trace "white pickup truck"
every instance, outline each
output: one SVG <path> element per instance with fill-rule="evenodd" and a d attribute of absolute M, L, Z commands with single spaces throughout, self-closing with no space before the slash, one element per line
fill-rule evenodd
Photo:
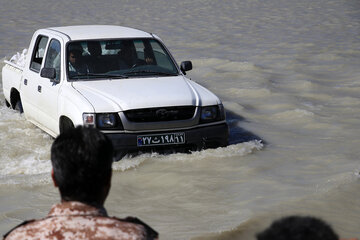
<path fill-rule="evenodd" d="M 151 150 L 174 149 L 198 150 L 228 145 L 229 133 L 223 106 L 219 98 L 205 88 L 185 77 L 186 71 L 192 70 L 192 63 L 188 61 L 182 62 L 179 67 L 159 37 L 153 34 L 135 29 L 117 26 L 91 25 L 87 26 L 71 26 L 40 29 L 34 33 L 23 66 L 7 60 L 2 70 L 3 91 L 7 105 L 24 113 L 26 119 L 54 137 L 68 128 L 80 125 L 98 128 L 112 140 L 116 153 L 116 160 L 120 159 L 127 153 Z"/>

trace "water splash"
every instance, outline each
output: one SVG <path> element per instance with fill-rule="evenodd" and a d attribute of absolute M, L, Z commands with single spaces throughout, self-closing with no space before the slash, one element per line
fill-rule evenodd
<path fill-rule="evenodd" d="M 22 49 L 24 50 L 20 53 L 18 52 L 10 58 L 10 62 L 12 62 L 21 67 L 25 67 L 26 58 L 28 51 L 27 49 Z"/>
<path fill-rule="evenodd" d="M 264 145 L 261 140 L 254 140 L 252 141 L 246 142 L 230 145 L 226 147 L 221 147 L 214 149 L 207 149 L 205 150 L 192 152 L 191 154 L 182 153 L 178 153 L 169 155 L 159 155 L 151 159 L 157 161 L 167 162 L 188 161 L 197 161 L 207 159 L 212 159 L 217 158 L 219 159 L 231 157 L 240 157 L 245 156 L 254 152 L 263 149 Z"/>

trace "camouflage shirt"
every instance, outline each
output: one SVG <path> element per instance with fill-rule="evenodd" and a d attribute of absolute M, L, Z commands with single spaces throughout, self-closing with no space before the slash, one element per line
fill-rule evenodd
<path fill-rule="evenodd" d="M 113 217 L 108 217 L 105 208 L 98 208 L 79 202 L 64 202 L 59 204 L 54 205 L 46 218 L 39 220 L 32 220 L 24 222 L 14 229 L 7 235 L 4 236 L 6 240 L 19 239 L 27 239 L 31 240 L 36 239 L 52 239 L 56 240 L 67 239 L 75 239 L 79 240 L 86 239 L 90 240 L 99 239 L 105 240 L 110 239 L 132 240 L 135 239 L 157 239 L 157 233 L 144 223 L 135 218 L 120 219 Z"/>

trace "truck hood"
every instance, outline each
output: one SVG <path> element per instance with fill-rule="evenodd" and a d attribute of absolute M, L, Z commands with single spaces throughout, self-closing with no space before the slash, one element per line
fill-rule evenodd
<path fill-rule="evenodd" d="M 111 80 L 82 81 L 73 82 L 72 86 L 91 103 L 94 108 L 95 112 L 116 112 L 134 109 L 175 106 L 189 106 L 214 105 L 220 102 L 218 98 L 208 90 L 197 84 L 182 76 L 175 76 L 173 77 L 143 78 L 115 79 Z"/>

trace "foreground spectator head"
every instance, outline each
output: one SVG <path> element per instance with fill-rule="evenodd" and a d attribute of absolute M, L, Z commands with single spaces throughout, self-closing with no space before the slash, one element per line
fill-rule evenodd
<path fill-rule="evenodd" d="M 99 131 L 89 128 L 77 127 L 58 136 L 54 142 L 51 149 L 51 160 L 53 168 L 52 174 L 55 186 L 59 188 L 60 194 L 63 201 L 77 201 L 86 203 L 92 205 L 103 205 L 108 193 L 110 186 L 112 170 L 113 154 L 113 146 L 109 139 Z"/>
<path fill-rule="evenodd" d="M 78 240 L 109 239 L 117 240 L 144 239 L 157 239 L 159 234 L 149 226 L 137 218 L 129 217 L 122 219 L 114 217 L 109 217 L 106 210 L 103 205 L 109 192 L 112 172 L 113 152 L 113 147 L 111 141 L 102 133 L 95 129 L 79 127 L 67 130 L 56 138 L 51 148 L 52 176 L 55 186 L 59 188 L 61 199 L 61 203 L 54 205 L 47 216 L 38 220 L 31 220 L 25 221 L 14 228 L 4 235 L 4 239 L 8 240 L 21 239 L 33 240 L 37 239 Z"/>
<path fill-rule="evenodd" d="M 289 216 L 273 222 L 270 227 L 265 230 L 257 235 L 257 240 L 337 240 L 339 239 L 337 235 L 331 227 L 327 223 L 320 219 L 312 217 L 293 216 Z"/>

